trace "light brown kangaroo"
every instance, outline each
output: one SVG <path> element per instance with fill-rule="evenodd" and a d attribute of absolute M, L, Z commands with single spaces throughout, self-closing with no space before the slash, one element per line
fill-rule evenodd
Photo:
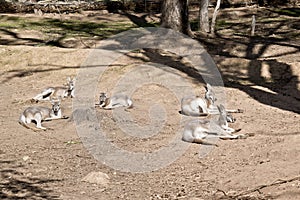
<path fill-rule="evenodd" d="M 219 113 L 219 118 L 217 122 L 210 120 L 205 119 L 203 120 L 200 119 L 192 121 L 185 126 L 182 138 L 182 140 L 187 142 L 194 143 L 210 145 L 214 145 L 217 146 L 217 144 L 209 142 L 210 141 L 205 140 L 210 138 L 231 139 L 235 139 L 248 138 L 246 137 L 251 136 L 253 135 L 245 134 L 232 134 L 238 132 L 242 129 L 240 129 L 236 130 L 228 126 L 227 117 L 228 116 L 226 111 L 223 105 L 219 105 L 221 106 L 217 106 Z"/>
<path fill-rule="evenodd" d="M 58 98 L 63 99 L 69 96 L 72 98 L 74 97 L 75 78 L 72 79 L 69 77 L 68 76 L 66 86 L 50 87 L 49 87 L 45 89 L 40 93 L 31 99 L 36 102 L 41 101 L 48 101 L 52 98 Z"/>
<path fill-rule="evenodd" d="M 107 97 L 106 93 L 102 92 L 99 97 L 99 104 L 95 104 L 104 109 L 113 109 L 118 107 L 122 107 L 131 108 L 133 107 L 133 103 L 131 99 L 126 95 L 122 94 L 118 94 L 114 95 L 111 97 Z"/>
<path fill-rule="evenodd" d="M 41 130 L 45 130 L 48 128 L 43 127 L 41 123 L 43 122 L 41 121 L 47 121 L 57 119 L 66 119 L 69 117 L 62 116 L 62 113 L 60 107 L 60 100 L 51 100 L 52 105 L 51 109 L 46 107 L 38 106 L 34 106 L 26 108 L 20 116 L 19 121 L 20 124 L 25 127 L 29 129 L 31 129 L 35 131 Z M 32 121 L 36 121 L 36 128 L 28 126 Z"/>

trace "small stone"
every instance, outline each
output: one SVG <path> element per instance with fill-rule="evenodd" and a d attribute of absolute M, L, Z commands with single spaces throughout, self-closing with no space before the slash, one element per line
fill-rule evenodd
<path fill-rule="evenodd" d="M 104 15 L 110 14 L 109 13 L 109 11 L 107 10 L 101 10 L 100 9 L 99 14 Z"/>
<path fill-rule="evenodd" d="M 86 182 L 94 184 L 103 185 L 107 185 L 109 183 L 109 179 L 110 179 L 108 175 L 102 172 L 90 172 L 89 174 L 85 176 L 82 180 L 84 182 Z"/>
<path fill-rule="evenodd" d="M 25 162 L 31 158 L 28 156 L 24 156 L 23 158 L 23 162 L 24 160 Z"/>

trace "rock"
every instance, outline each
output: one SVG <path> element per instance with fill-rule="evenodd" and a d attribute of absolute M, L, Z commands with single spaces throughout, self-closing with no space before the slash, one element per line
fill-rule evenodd
<path fill-rule="evenodd" d="M 94 184 L 103 185 L 107 185 L 109 183 L 109 179 L 110 179 L 108 175 L 102 172 L 91 172 L 83 178 L 82 181 Z"/>
<path fill-rule="evenodd" d="M 109 13 L 109 11 L 107 10 L 101 10 L 100 9 L 99 14 L 104 15 L 110 14 Z"/>
<path fill-rule="evenodd" d="M 28 156 L 24 156 L 23 159 L 25 162 L 31 158 Z"/>

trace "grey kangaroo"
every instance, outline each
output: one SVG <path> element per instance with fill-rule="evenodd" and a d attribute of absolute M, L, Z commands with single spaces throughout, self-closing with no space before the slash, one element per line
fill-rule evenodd
<path fill-rule="evenodd" d="M 195 120 L 189 123 L 185 126 L 182 138 L 182 140 L 187 142 L 194 143 L 210 145 L 214 145 L 217 146 L 217 145 L 206 140 L 206 139 L 210 138 L 231 139 L 237 139 L 246 138 L 251 135 L 243 134 L 232 134 L 238 132 L 242 129 L 240 129 L 236 130 L 228 126 L 227 117 L 227 112 L 222 104 L 221 106 L 217 106 L 220 115 L 217 121 L 213 121 L 205 119 L 204 120 L 198 119 L 200 120 Z M 215 128 L 212 130 L 211 126 Z"/>
<path fill-rule="evenodd" d="M 206 89 L 205 96 L 204 98 L 198 97 L 184 97 L 181 101 L 181 111 L 180 113 L 185 115 L 192 116 L 207 116 L 210 114 L 219 114 L 217 106 L 215 106 L 216 97 L 211 85 L 208 82 L 205 88 Z M 236 109 L 238 110 L 226 110 L 228 114 L 229 113 L 239 113 L 244 112 L 240 109 Z"/>
<path fill-rule="evenodd" d="M 35 131 L 41 130 L 45 130 L 48 128 L 43 127 L 41 123 L 44 121 L 47 121 L 57 119 L 66 119 L 69 117 L 62 116 L 62 113 L 60 107 L 60 100 L 51 100 L 52 106 L 52 108 L 50 108 L 39 106 L 34 106 L 26 108 L 20 116 L 19 121 L 20 124 L 25 127 L 29 129 L 31 129 Z M 28 126 L 32 121 L 36 121 L 36 128 Z"/>
<path fill-rule="evenodd" d="M 131 108 L 133 107 L 133 103 L 131 99 L 126 95 L 122 94 L 118 94 L 114 95 L 111 97 L 107 97 L 107 94 L 103 92 L 101 94 L 100 92 L 99 103 L 100 104 L 95 104 L 104 109 L 113 109 L 118 107 L 122 107 Z"/>
<path fill-rule="evenodd" d="M 74 97 L 75 78 L 72 79 L 69 77 L 68 76 L 66 86 L 50 87 L 49 87 L 45 89 L 40 93 L 35 96 L 32 100 L 36 102 L 41 101 L 48 101 L 52 98 L 58 98 L 63 99 L 69 96 L 72 98 Z"/>

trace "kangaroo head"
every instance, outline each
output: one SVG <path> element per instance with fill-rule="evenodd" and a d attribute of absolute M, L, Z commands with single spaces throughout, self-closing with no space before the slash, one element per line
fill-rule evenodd
<path fill-rule="evenodd" d="M 220 113 L 220 118 L 221 118 L 225 121 L 230 123 L 234 123 L 235 122 L 235 118 L 231 115 L 233 114 L 228 113 L 225 108 L 221 103 L 220 106 L 217 106 Z"/>
<path fill-rule="evenodd" d="M 233 123 L 237 120 L 229 113 L 227 113 L 226 116 L 226 121 L 232 123 Z"/>
<path fill-rule="evenodd" d="M 226 121 L 226 123 L 228 124 L 227 122 L 232 123 L 233 123 L 237 120 L 231 115 L 233 114 L 228 113 L 225 108 L 221 103 L 220 106 L 217 106 L 218 109 L 220 114 L 220 118 L 222 118 L 222 121 Z"/>
<path fill-rule="evenodd" d="M 102 92 L 101 91 L 99 98 L 99 103 L 100 105 L 104 104 L 107 98 L 107 97 L 106 93 Z"/>
<path fill-rule="evenodd" d="M 216 107 L 218 108 L 220 115 L 219 114 L 219 118 L 218 122 L 219 120 L 219 125 L 222 126 L 223 126 L 227 127 L 228 125 L 227 118 L 228 114 L 225 109 L 225 108 L 221 103 L 220 105 Z"/>
<path fill-rule="evenodd" d="M 215 94 L 213 90 L 212 89 L 211 85 L 208 83 L 207 84 L 205 88 L 206 90 L 205 97 L 209 102 L 210 100 L 210 102 L 213 106 L 214 104 L 217 99 L 215 96 Z"/>
<path fill-rule="evenodd" d="M 67 84 L 66 84 L 68 88 L 68 90 L 72 91 L 74 88 L 76 79 L 74 77 L 73 79 L 70 77 L 68 77 L 67 80 Z"/>
<path fill-rule="evenodd" d="M 218 108 L 220 115 L 224 114 L 222 115 L 227 114 L 225 108 L 221 103 L 219 106 L 216 107 Z"/>
<path fill-rule="evenodd" d="M 59 113 L 60 107 L 60 102 L 61 104 L 60 99 L 51 99 L 52 109 L 55 115 L 57 115 L 58 111 Z"/>

